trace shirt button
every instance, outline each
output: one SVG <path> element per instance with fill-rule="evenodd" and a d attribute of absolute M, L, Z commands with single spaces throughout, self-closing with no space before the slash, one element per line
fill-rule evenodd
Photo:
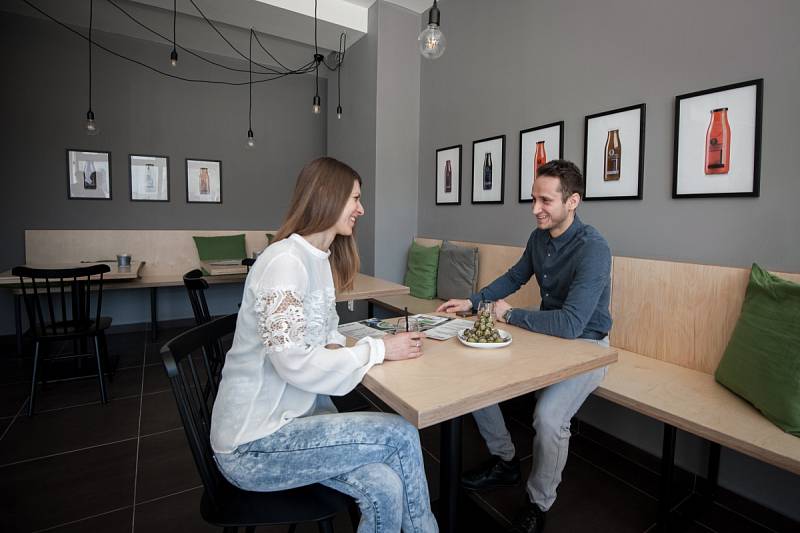
<path fill-rule="evenodd" d="M 547 277 L 546 273 L 543 277 L 546 278 L 547 278 Z"/>
<path fill-rule="evenodd" d="M 547 294 L 544 296 L 549 297 L 549 293 L 545 293 Z"/>
<path fill-rule="evenodd" d="M 552 254 L 548 253 L 547 256 L 550 257 L 550 255 Z"/>

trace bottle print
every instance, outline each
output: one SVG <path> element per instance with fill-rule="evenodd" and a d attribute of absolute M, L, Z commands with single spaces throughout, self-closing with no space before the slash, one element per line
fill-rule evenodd
<path fill-rule="evenodd" d="M 97 173 L 94 166 L 93 162 L 90 160 L 85 163 L 83 181 L 84 189 L 97 189 Z"/>
<path fill-rule="evenodd" d="M 207 167 L 201 167 L 199 177 L 199 194 L 206 195 L 210 194 L 210 179 Z"/>
<path fill-rule="evenodd" d="M 490 152 L 486 152 L 484 161 L 483 170 L 483 190 L 491 190 L 493 185 L 492 168 L 492 160 Z"/>
<path fill-rule="evenodd" d="M 730 170 L 730 145 L 731 131 L 727 116 L 727 112 L 728 108 L 719 108 L 711 111 L 711 117 L 707 132 L 706 139 L 705 162 L 704 171 L 706 175 L 727 174 Z"/>
<path fill-rule="evenodd" d="M 619 135 L 619 129 L 609 130 L 607 140 L 605 146 L 605 160 L 604 181 L 617 181 L 620 179 L 621 161 L 621 145 Z"/>
<path fill-rule="evenodd" d="M 153 173 L 154 166 L 152 163 L 148 163 L 146 165 L 145 185 L 144 183 L 145 192 L 151 193 L 156 191 L 155 184 Z"/>
<path fill-rule="evenodd" d="M 445 169 L 444 192 L 446 193 L 452 193 L 452 171 L 451 160 L 447 159 L 445 165 Z"/>
<path fill-rule="evenodd" d="M 543 165 L 547 162 L 547 157 L 545 149 L 545 141 L 537 141 L 534 159 L 534 168 L 533 177 L 535 178 L 538 172 L 538 168 Z"/>

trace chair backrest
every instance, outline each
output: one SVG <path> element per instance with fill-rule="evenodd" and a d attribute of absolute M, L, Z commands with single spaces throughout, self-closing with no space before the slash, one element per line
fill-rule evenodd
<path fill-rule="evenodd" d="M 161 349 L 162 360 L 166 370 L 195 463 L 207 493 L 213 502 L 217 502 L 222 480 L 214 461 L 210 441 L 211 416 L 215 394 L 208 395 L 204 393 L 201 383 L 203 377 L 191 355 L 200 351 L 206 359 L 206 346 L 221 343 L 222 339 L 235 331 L 237 315 L 234 314 L 212 320 L 189 330 L 167 342 Z"/>
<path fill-rule="evenodd" d="M 196 324 L 199 325 L 209 321 L 211 318 L 205 296 L 205 290 L 208 289 L 208 283 L 203 277 L 202 270 L 195 269 L 188 272 L 183 275 L 183 281 L 188 293 Z"/>
<path fill-rule="evenodd" d="M 60 269 L 45 269 L 20 266 L 12 268 L 12 274 L 20 278 L 21 289 L 32 334 L 36 339 L 45 336 L 72 335 L 80 335 L 93 327 L 98 329 L 101 314 L 103 274 L 110 272 L 110 267 L 104 263 L 90 266 Z M 96 293 L 94 313 L 92 311 L 92 292 Z"/>
<path fill-rule="evenodd" d="M 254 264 L 256 260 L 257 259 L 251 258 L 243 258 L 241 262 L 242 265 L 247 267 L 247 268 L 248 273 L 250 269 Z"/>

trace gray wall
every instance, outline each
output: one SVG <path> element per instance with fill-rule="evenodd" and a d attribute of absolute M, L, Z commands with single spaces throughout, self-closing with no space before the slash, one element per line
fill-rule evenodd
<path fill-rule="evenodd" d="M 375 276 L 402 283 L 405 270 L 407 248 L 417 229 L 417 214 L 419 146 L 420 72 L 421 55 L 418 50 L 416 36 L 419 32 L 419 16 L 405 9 L 385 2 L 377 2 L 379 13 L 378 37 L 376 167 Z"/>
<path fill-rule="evenodd" d="M 366 214 L 359 219 L 356 232 L 363 273 L 374 274 L 376 198 L 376 116 L 378 33 L 374 30 L 378 24 L 378 3 L 370 7 L 368 23 L 369 32 L 348 50 L 345 59 L 345 65 L 341 73 L 343 117 L 336 119 L 337 90 L 335 76 L 331 76 L 327 102 L 322 103 L 326 106 L 328 119 L 327 141 L 328 155 L 347 163 L 362 176 L 362 201 Z"/>
<path fill-rule="evenodd" d="M 83 127 L 87 108 L 87 42 L 50 22 L 0 11 L 0 71 L 7 73 L 0 88 L 0 99 L 5 132 L 0 150 L 6 176 L 0 201 L 3 223 L 0 227 L 0 270 L 24 262 L 24 229 L 125 229 L 245 229 L 278 228 L 288 204 L 296 175 L 306 162 L 327 152 L 327 115 L 312 115 L 313 76 L 295 76 L 253 86 L 253 125 L 258 147 L 253 152 L 245 149 L 247 126 L 247 85 L 239 87 L 194 84 L 166 78 L 96 50 L 94 56 L 93 107 L 101 132 L 96 138 L 87 136 Z M 111 151 L 112 201 L 67 200 L 66 148 Z M 167 155 L 170 159 L 170 201 L 164 204 L 129 201 L 128 153 Z M 185 161 L 186 157 L 222 160 L 223 202 L 220 206 L 185 203 Z M 95 39 L 122 53 L 150 64 L 168 65 L 170 47 L 110 33 L 96 32 Z M 176 72 L 189 76 L 232 78 L 218 69 L 182 56 Z M 8 293 L 3 292 L 0 308 L 2 333 L 13 331 Z M 147 314 L 132 311 L 115 316 L 115 323 L 145 321 Z M 163 318 L 175 318 L 168 312 L 174 308 L 179 316 L 187 316 L 190 310 L 183 303 L 165 303 Z M 320 80 L 321 95 L 327 93 L 327 80 Z M 246 68 L 247 62 L 225 61 Z M 248 81 L 246 73 L 237 79 Z"/>
<path fill-rule="evenodd" d="M 442 24 L 449 46 L 441 59 L 422 62 L 419 191 L 419 234 L 434 237 L 523 245 L 533 226 L 530 204 L 518 204 L 518 130 L 564 119 L 566 158 L 583 164 L 584 115 L 645 102 L 647 106 L 644 200 L 589 202 L 580 207 L 581 217 L 606 235 L 614 254 L 748 267 L 753 260 L 775 270 L 800 271 L 800 248 L 797 237 L 800 215 L 794 204 L 800 193 L 794 142 L 800 115 L 795 96 L 800 92 L 800 70 L 798 64 L 800 4 L 790 0 L 752 2 L 744 0 L 664 1 L 652 0 L 552 0 L 491 2 L 464 0 L 442 4 Z M 671 200 L 674 95 L 761 77 L 765 78 L 761 198 Z M 499 134 L 507 134 L 505 205 L 470 205 L 471 175 L 463 175 L 462 206 L 434 205 L 434 151 L 438 148 L 463 143 L 463 168 L 471 169 L 473 140 Z M 796 499 L 800 478 L 726 450 L 722 460 L 721 483 L 800 520 Z M 598 399 L 591 399 L 580 413 L 586 420 L 657 454 L 661 430 L 653 422 Z M 703 444 L 688 436 L 679 446 L 680 463 L 697 470 L 703 464 Z"/>

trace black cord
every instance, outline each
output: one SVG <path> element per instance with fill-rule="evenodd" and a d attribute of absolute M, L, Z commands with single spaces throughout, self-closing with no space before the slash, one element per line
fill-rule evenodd
<path fill-rule="evenodd" d="M 173 3 L 173 41 L 172 39 L 173 45 L 173 50 L 175 49 L 176 39 L 176 21 L 177 15 L 176 6 L 177 0 L 174 0 Z"/>
<path fill-rule="evenodd" d="M 89 51 L 89 111 L 93 110 L 92 109 L 92 41 L 93 13 L 93 0 L 90 0 L 90 6 L 89 29 L 88 35 Z"/>
<path fill-rule="evenodd" d="M 249 48 L 250 60 L 249 65 L 250 71 L 249 78 L 249 109 L 248 113 L 249 127 L 249 131 L 252 131 L 252 43 L 254 31 L 251 27 L 250 31 Z"/>

